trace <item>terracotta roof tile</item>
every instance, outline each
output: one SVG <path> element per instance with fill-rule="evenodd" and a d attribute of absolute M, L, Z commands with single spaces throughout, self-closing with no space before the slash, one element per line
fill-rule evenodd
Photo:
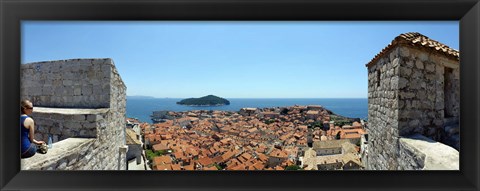
<path fill-rule="evenodd" d="M 170 164 L 172 163 L 172 161 L 170 157 L 165 155 L 163 156 L 154 157 L 153 160 L 154 165 Z"/>
<path fill-rule="evenodd" d="M 171 165 L 172 169 L 173 170 L 181 170 L 181 168 L 180 164 L 173 164 Z"/>
<path fill-rule="evenodd" d="M 271 157 L 284 158 L 288 157 L 287 153 L 286 153 L 283 151 L 278 149 L 274 149 L 269 155 Z"/>
<path fill-rule="evenodd" d="M 169 150 L 169 147 L 164 144 L 158 143 L 160 144 L 156 144 L 152 146 L 153 151 L 156 151 Z"/>
<path fill-rule="evenodd" d="M 156 170 L 172 170 L 172 168 L 170 164 L 164 164 L 162 165 L 158 165 L 153 168 Z"/>
<path fill-rule="evenodd" d="M 203 170 L 219 170 L 214 166 L 209 167 L 203 168 Z"/>
<path fill-rule="evenodd" d="M 192 162 L 191 164 L 183 167 L 185 171 L 186 170 L 195 170 L 194 164 Z"/>
<path fill-rule="evenodd" d="M 211 158 L 207 157 L 203 158 L 199 158 L 198 161 L 202 166 L 207 166 L 213 164 L 213 162 Z"/>
<path fill-rule="evenodd" d="M 399 44 L 403 44 L 417 47 L 426 48 L 431 50 L 436 51 L 446 56 L 454 59 L 459 61 L 459 51 L 437 41 L 431 39 L 417 32 L 410 32 L 401 34 L 394 39 L 391 43 L 384 48 L 368 63 L 365 65 L 368 67 L 377 61 L 381 57 L 384 55 L 394 47 Z"/>

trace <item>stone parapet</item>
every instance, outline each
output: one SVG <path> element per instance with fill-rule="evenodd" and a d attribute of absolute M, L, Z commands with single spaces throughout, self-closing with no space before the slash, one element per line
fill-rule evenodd
<path fill-rule="evenodd" d="M 72 137 L 96 138 L 98 133 L 107 127 L 107 115 L 110 109 L 102 108 L 104 109 L 89 109 L 67 108 L 55 108 L 35 107 L 31 116 L 35 121 L 35 139 L 38 140 L 48 141 L 48 136 L 51 135 L 53 143 Z"/>
<path fill-rule="evenodd" d="M 453 148 L 444 144 L 437 142 L 419 134 L 416 134 L 411 136 L 402 138 L 399 139 L 400 150 L 400 154 L 398 162 L 403 169 L 401 170 L 459 170 L 459 152 Z"/>
<path fill-rule="evenodd" d="M 63 159 L 58 158 L 56 166 L 48 164 L 28 167 L 32 170 L 52 169 L 89 170 L 121 170 L 126 169 L 126 153 L 125 124 L 126 102 L 126 87 L 111 59 L 73 59 L 30 63 L 21 65 L 21 99 L 30 99 L 35 107 L 32 116 L 35 122 L 35 139 L 47 141 L 50 134 L 54 143 L 59 144 L 71 138 L 93 138 L 94 140 L 90 146 L 86 155 L 87 163 L 80 165 L 68 162 L 66 167 L 58 166 L 64 163 Z M 48 152 L 45 157 L 53 160 Z"/>
<path fill-rule="evenodd" d="M 74 170 L 83 169 L 88 163 L 92 162 L 92 156 L 88 154 L 92 152 L 95 139 L 91 138 L 90 139 L 84 138 L 69 138 L 62 141 L 53 144 L 51 150 L 50 148 L 46 154 L 40 154 L 38 153 L 31 157 L 26 159 L 21 159 L 21 170 Z"/>

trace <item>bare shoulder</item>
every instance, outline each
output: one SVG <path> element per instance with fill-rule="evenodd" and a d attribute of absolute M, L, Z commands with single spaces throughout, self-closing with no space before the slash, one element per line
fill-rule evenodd
<path fill-rule="evenodd" d="M 28 117 L 29 118 L 26 118 L 24 122 L 24 126 L 28 128 L 34 125 L 34 120 L 32 118 Z"/>

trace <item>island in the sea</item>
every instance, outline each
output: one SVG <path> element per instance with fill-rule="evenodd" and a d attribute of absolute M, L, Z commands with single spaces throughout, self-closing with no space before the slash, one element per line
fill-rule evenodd
<path fill-rule="evenodd" d="M 192 98 L 184 99 L 176 103 L 180 105 L 197 106 L 215 106 L 228 105 L 231 103 L 228 100 L 214 95 L 208 95 L 203 97 L 197 98 Z"/>

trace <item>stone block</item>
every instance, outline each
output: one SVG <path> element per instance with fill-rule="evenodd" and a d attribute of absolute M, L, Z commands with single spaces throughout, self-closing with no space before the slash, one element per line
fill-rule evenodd
<path fill-rule="evenodd" d="M 66 122 L 65 122 L 64 126 L 65 128 L 74 129 L 81 129 L 82 127 L 81 123 L 80 122 L 68 121 Z"/>
<path fill-rule="evenodd" d="M 90 86 L 83 86 L 82 89 L 82 95 L 87 96 L 92 95 L 92 87 Z"/>
<path fill-rule="evenodd" d="M 444 102 L 436 102 L 435 105 L 435 109 L 438 110 L 442 110 L 444 107 Z"/>
<path fill-rule="evenodd" d="M 49 96 L 53 95 L 54 92 L 52 87 L 43 87 L 42 90 L 42 95 L 49 95 Z"/>
<path fill-rule="evenodd" d="M 59 161 L 58 164 L 59 164 L 56 168 L 56 170 L 64 170 L 67 166 L 68 162 L 67 159 L 63 159 Z"/>
<path fill-rule="evenodd" d="M 51 127 L 49 133 L 51 134 L 58 135 L 62 134 L 62 128 L 58 127 Z"/>
<path fill-rule="evenodd" d="M 81 131 L 80 129 L 79 135 L 82 137 L 86 137 L 88 135 L 87 130 L 83 129 Z"/>
<path fill-rule="evenodd" d="M 398 67 L 400 63 L 400 58 L 394 58 L 392 61 L 392 67 Z"/>
<path fill-rule="evenodd" d="M 97 95 L 103 93 L 103 91 L 106 91 L 106 89 L 103 89 L 101 85 L 94 85 L 92 90 L 94 95 Z"/>
<path fill-rule="evenodd" d="M 92 114 L 88 114 L 90 115 L 87 115 L 87 121 L 92 122 L 96 122 L 97 120 L 96 115 Z"/>
<path fill-rule="evenodd" d="M 421 61 L 425 61 L 429 60 L 429 54 L 424 52 L 420 52 L 418 55 L 418 57 Z"/>
<path fill-rule="evenodd" d="M 435 119 L 433 122 L 435 126 L 440 127 L 444 126 L 443 125 L 443 120 L 441 119 Z"/>
<path fill-rule="evenodd" d="M 424 69 L 424 65 L 422 61 L 420 60 L 416 60 L 415 63 L 416 68 L 419 69 L 423 70 Z"/>
<path fill-rule="evenodd" d="M 412 69 L 405 67 L 400 67 L 400 72 L 401 76 L 408 77 L 412 74 Z"/>
<path fill-rule="evenodd" d="M 61 83 L 65 86 L 72 86 L 73 84 L 72 80 L 65 80 Z"/>
<path fill-rule="evenodd" d="M 405 58 L 404 63 L 406 64 L 402 65 L 399 66 L 401 67 L 404 66 L 402 67 L 413 68 L 414 66 L 414 61 L 410 59 Z"/>
<path fill-rule="evenodd" d="M 34 136 L 36 140 L 44 140 L 44 137 L 42 133 L 35 133 L 35 134 Z"/>
<path fill-rule="evenodd" d="M 82 90 L 80 86 L 75 86 L 73 89 L 73 95 L 76 96 L 82 95 L 80 94 L 82 93 L 81 90 Z M 77 98 L 76 100 L 74 96 L 74 103 L 75 102 L 79 101 L 78 100 Z"/>
<path fill-rule="evenodd" d="M 59 141 L 59 139 L 58 135 L 53 135 L 52 138 L 53 143 L 54 143 Z"/>
<path fill-rule="evenodd" d="M 400 76 L 398 83 L 398 89 L 402 89 L 406 87 L 409 82 L 408 79 L 401 77 Z"/>
<path fill-rule="evenodd" d="M 427 80 L 432 81 L 436 81 L 436 76 L 432 74 L 426 74 L 425 77 Z"/>
<path fill-rule="evenodd" d="M 74 115 L 73 117 L 73 120 L 78 121 L 82 121 L 82 122 L 86 120 L 86 116 L 82 114 L 78 115 Z"/>
<path fill-rule="evenodd" d="M 412 120 L 407 124 L 411 127 L 416 127 L 420 125 L 420 121 L 416 119 Z"/>
<path fill-rule="evenodd" d="M 435 72 L 435 64 L 431 63 L 426 63 L 425 68 L 426 71 L 431 72 Z"/>
<path fill-rule="evenodd" d="M 409 57 L 410 55 L 409 48 L 405 47 L 400 47 L 400 56 L 405 57 Z"/>

